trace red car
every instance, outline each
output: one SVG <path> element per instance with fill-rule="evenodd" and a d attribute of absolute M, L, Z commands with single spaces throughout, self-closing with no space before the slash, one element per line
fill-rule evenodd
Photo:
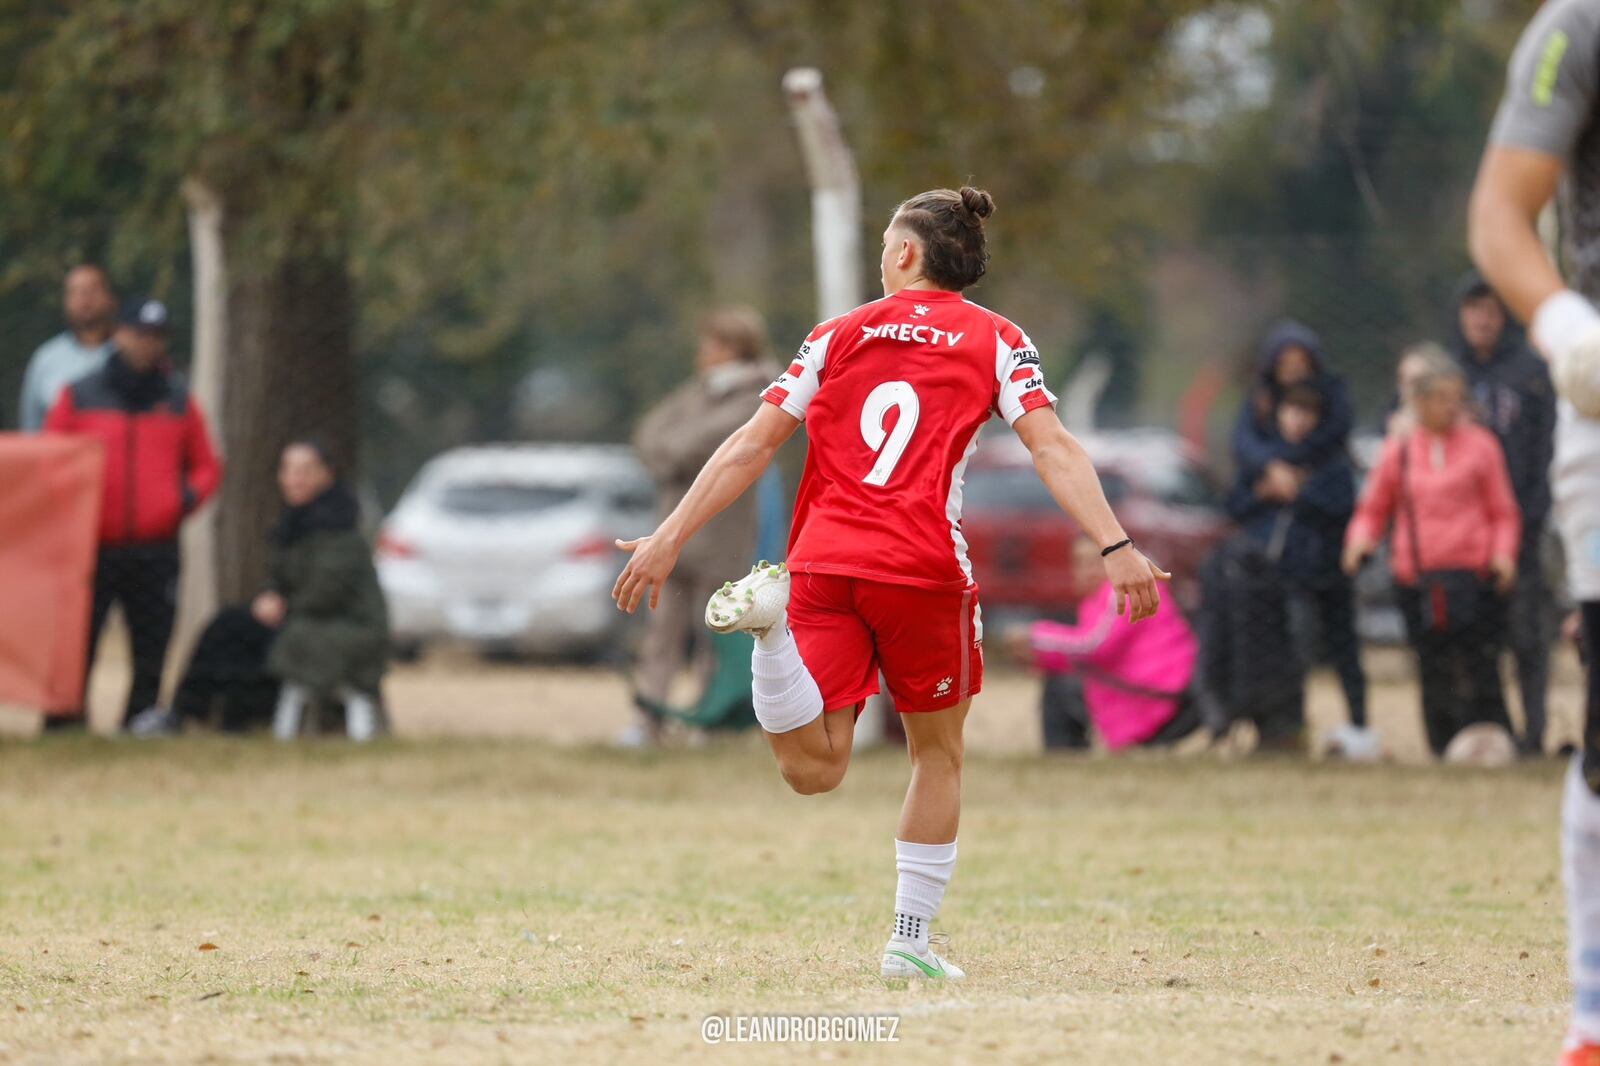
<path fill-rule="evenodd" d="M 1015 435 L 989 434 L 971 460 L 965 479 L 962 526 L 985 609 L 1013 615 L 1058 615 L 1076 606 L 1071 590 L 1071 544 L 1077 533 L 1076 524 L 1060 509 L 1036 474 L 1030 457 Z M 1105 431 L 1079 438 L 1095 463 L 1110 502 L 1129 535 L 1149 557 L 1174 575 L 1174 591 L 1184 608 L 1192 610 L 1198 600 L 1198 571 L 1201 560 L 1234 529 L 1221 500 L 1199 463 L 1179 437 L 1162 429 Z"/>

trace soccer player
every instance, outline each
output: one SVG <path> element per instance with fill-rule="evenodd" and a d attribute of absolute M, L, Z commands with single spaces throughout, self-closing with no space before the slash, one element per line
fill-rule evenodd
<path fill-rule="evenodd" d="M 892 935 L 880 961 L 884 977 L 959 978 L 963 972 L 930 949 L 929 924 L 936 917 L 956 862 L 964 719 L 983 678 L 981 615 L 961 528 L 962 476 L 982 426 L 997 412 L 1017 431 L 1054 498 L 1098 545 L 1119 606 L 1135 621 L 1154 615 L 1165 574 L 1143 557 L 1116 521 L 1085 451 L 1058 421 L 1034 345 L 1018 327 L 960 295 L 983 276 L 988 263 L 984 224 L 995 207 L 988 193 L 968 187 L 928 191 L 899 204 L 883 236 L 882 279 L 885 297 L 815 327 L 784 374 L 763 393 L 756 414 L 716 451 L 681 502 L 651 536 L 618 545 L 634 554 L 613 589 L 619 607 L 632 613 L 645 598 L 653 608 L 686 540 L 757 480 L 780 446 L 805 422 L 810 444 L 785 565 L 762 565 L 713 596 L 706 609 L 708 626 L 752 632 L 754 708 L 786 782 L 801 795 L 837 788 L 848 767 L 855 720 L 882 672 L 905 727 L 913 769 L 895 841 L 898 882 Z"/>
<path fill-rule="evenodd" d="M 1517 46 L 1472 197 L 1469 220 L 1471 252 L 1480 270 L 1514 313 L 1530 325 L 1534 342 L 1548 362 L 1560 397 L 1552 487 L 1558 524 L 1566 547 L 1570 588 L 1579 603 L 1589 661 L 1583 750 L 1568 771 L 1563 801 L 1562 831 L 1574 1004 L 1562 1060 L 1563 1066 L 1600 1066 L 1600 674 L 1594 657 L 1600 652 L 1600 316 L 1592 302 L 1600 296 L 1600 5 L 1590 0 L 1549 0 L 1530 22 Z M 1559 189 L 1558 207 L 1574 289 L 1568 289 L 1538 235 L 1538 216 Z"/>

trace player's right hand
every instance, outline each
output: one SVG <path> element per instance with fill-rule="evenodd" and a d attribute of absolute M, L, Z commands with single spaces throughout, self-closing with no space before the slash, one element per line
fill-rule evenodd
<path fill-rule="evenodd" d="M 1105 557 L 1107 575 L 1114 588 L 1118 615 L 1126 613 L 1131 624 L 1155 615 L 1160 603 L 1159 582 L 1171 581 L 1171 575 L 1153 563 L 1135 548 L 1130 547 Z"/>
<path fill-rule="evenodd" d="M 675 566 L 679 555 L 679 549 L 659 533 L 629 541 L 617 540 L 615 545 L 621 550 L 633 554 L 614 585 L 613 597 L 620 609 L 632 614 L 647 595 L 649 607 L 653 610 L 657 608 L 662 587 Z"/>

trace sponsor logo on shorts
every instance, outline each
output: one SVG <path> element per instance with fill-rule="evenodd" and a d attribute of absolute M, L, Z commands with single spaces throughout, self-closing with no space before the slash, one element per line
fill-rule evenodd
<path fill-rule="evenodd" d="M 947 677 L 938 682 L 935 691 L 935 696 L 941 697 L 947 695 L 950 691 L 954 681 L 953 677 Z"/>

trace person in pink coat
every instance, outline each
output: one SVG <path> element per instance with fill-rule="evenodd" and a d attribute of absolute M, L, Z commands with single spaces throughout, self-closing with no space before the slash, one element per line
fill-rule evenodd
<path fill-rule="evenodd" d="M 1391 567 L 1409 638 L 1418 655 L 1424 722 L 1430 746 L 1439 755 L 1462 728 L 1483 721 L 1510 728 L 1497 663 L 1506 625 L 1504 596 L 1515 581 L 1522 522 L 1501 447 L 1494 435 L 1465 417 L 1465 382 L 1460 370 L 1441 351 L 1423 348 L 1427 366 L 1415 383 L 1415 424 L 1387 438 L 1346 534 L 1343 565 L 1353 576 L 1389 530 Z"/>
<path fill-rule="evenodd" d="M 1196 637 L 1171 597 L 1163 597 L 1155 614 L 1135 625 L 1117 612 L 1113 587 L 1105 578 L 1097 544 L 1085 537 L 1075 543 L 1073 557 L 1074 592 L 1080 597 L 1075 625 L 1041 621 L 1013 632 L 1007 639 L 1013 653 L 1046 673 L 1072 673 L 1081 678 L 1088 718 L 1107 749 L 1170 743 L 1187 735 L 1201 722 L 1188 694 L 1199 650 Z"/>

